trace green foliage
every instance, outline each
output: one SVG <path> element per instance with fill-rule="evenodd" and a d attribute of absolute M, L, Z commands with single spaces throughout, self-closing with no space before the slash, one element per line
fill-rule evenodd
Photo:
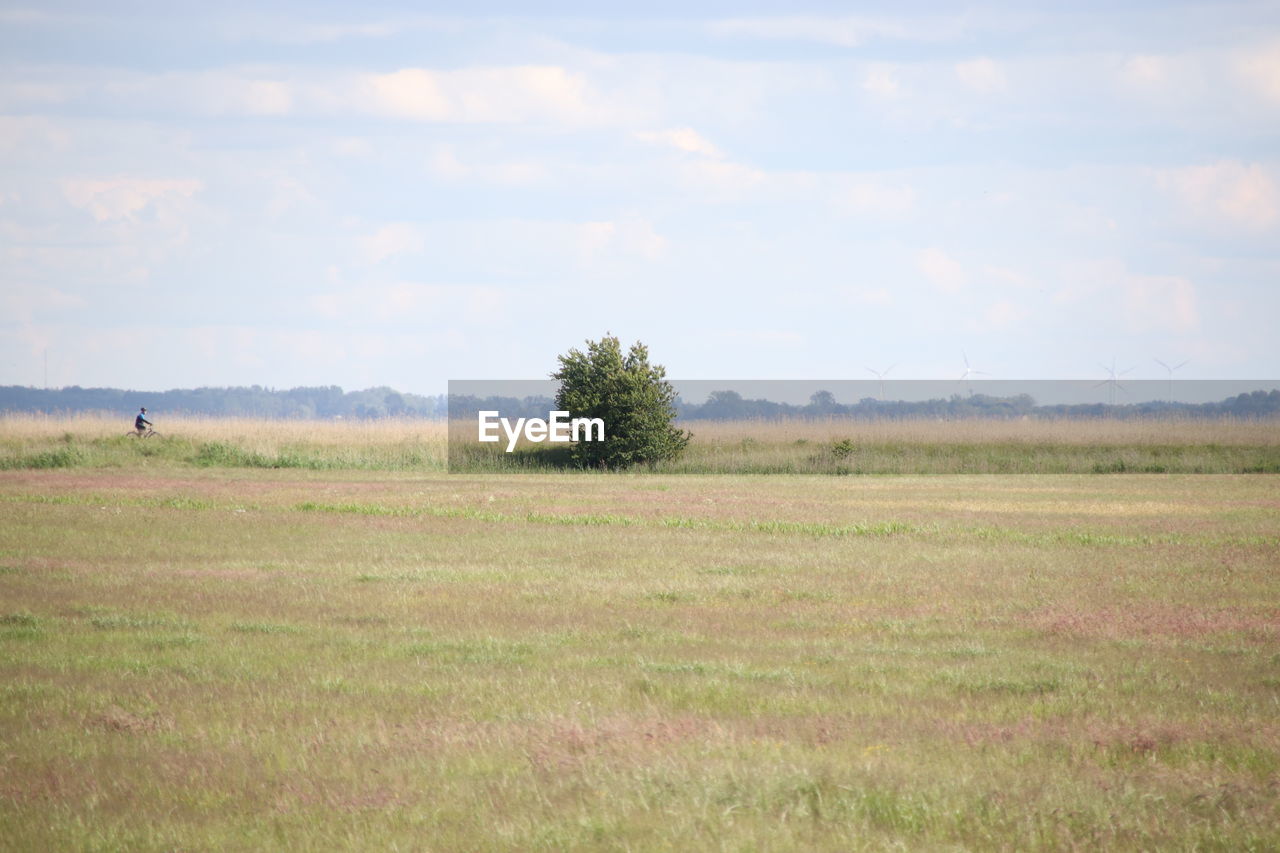
<path fill-rule="evenodd" d="M 0 470 L 11 469 L 46 469 L 75 467 L 85 461 L 85 455 L 78 447 L 72 446 L 58 448 L 21 457 L 0 458 Z"/>
<path fill-rule="evenodd" d="M 849 457 L 855 452 L 856 448 L 852 440 L 847 438 L 833 443 L 831 450 L 832 455 L 837 459 L 843 459 Z"/>
<path fill-rule="evenodd" d="M 558 409 L 568 411 L 573 418 L 601 418 L 604 423 L 605 441 L 579 441 L 572 446 L 572 458 L 575 464 L 586 467 L 623 468 L 636 464 L 651 464 L 676 459 L 689 442 L 690 434 L 671 425 L 676 416 L 674 388 L 665 379 L 663 366 L 650 364 L 647 347 L 637 341 L 625 355 L 618 337 L 606 336 L 598 341 L 587 341 L 586 353 L 574 348 L 559 357 L 560 369 L 551 375 L 561 383 L 555 402 Z"/>
<path fill-rule="evenodd" d="M 339 462 L 310 455 L 282 450 L 274 455 L 265 454 L 223 442 L 208 442 L 201 445 L 193 460 L 194 464 L 203 467 L 287 468 L 299 468 L 315 470 L 323 470 L 341 466 Z"/>

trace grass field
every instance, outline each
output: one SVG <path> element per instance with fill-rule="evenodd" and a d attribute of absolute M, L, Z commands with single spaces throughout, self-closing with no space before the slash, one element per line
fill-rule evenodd
<path fill-rule="evenodd" d="M 830 475 L 903 474 L 1229 473 L 1280 473 L 1280 420 L 1057 420 L 863 421 L 838 417 L 829 420 L 693 422 L 684 425 L 694 435 L 682 458 L 657 466 L 660 473 L 707 474 L 826 474 Z M 503 472 L 553 469 L 562 451 L 545 444 L 522 446 L 509 455 L 499 445 L 475 443 L 473 426 L 469 422 L 455 427 L 449 440 L 450 470 Z"/>
<path fill-rule="evenodd" d="M 822 420 L 718 422 L 697 421 L 687 424 L 694 437 L 683 458 L 657 467 L 657 473 L 706 474 L 827 474 L 831 475 L 1005 473 L 1280 473 L 1280 420 L 990 420 L 873 422 L 835 418 Z M 454 423 L 452 440 L 445 423 L 413 419 L 343 422 L 170 418 L 161 423 L 162 438 L 141 441 L 126 435 L 121 419 L 90 415 L 67 418 L 0 415 L 0 470 L 75 468 L 236 468 L 501 473 L 557 470 L 563 450 L 544 444 L 523 446 L 509 455 L 496 445 L 475 443 L 474 423 Z"/>
<path fill-rule="evenodd" d="M 767 476 L 546 473 L 466 476 L 394 466 L 429 440 L 385 427 L 357 437 L 330 426 L 288 436 L 223 422 L 187 439 L 261 454 L 328 453 L 331 469 L 192 463 L 68 423 L 20 429 L 9 420 L 0 438 L 11 458 L 88 444 L 73 466 L 0 470 L 0 849 L 766 850 L 1126 848 L 1257 850 L 1280 848 L 1280 486 L 1272 475 Z M 1273 448 L 1273 430 L 1238 444 Z"/>

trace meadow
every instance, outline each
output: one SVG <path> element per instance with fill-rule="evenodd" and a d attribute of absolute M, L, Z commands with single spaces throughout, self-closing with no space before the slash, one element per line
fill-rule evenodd
<path fill-rule="evenodd" d="M 111 421 L 6 418 L 1 425 L 0 572 L 0 849 L 305 849 L 466 850 L 1276 849 L 1280 840 L 1280 487 L 1270 474 L 1053 473 L 860 476 L 672 473 L 445 473 L 444 429 L 427 425 L 186 422 L 165 441 L 126 439 Z M 766 449 L 898 442 L 909 449 L 966 445 L 1085 448 L 1230 447 L 1267 457 L 1278 444 L 1273 424 L 1087 424 L 1049 435 L 1047 425 L 917 426 L 776 424 L 777 434 L 703 433 L 704 447 Z M 37 462 L 71 447 L 67 465 Z"/>
<path fill-rule="evenodd" d="M 655 474 L 866 474 L 1280 473 L 1280 422 L 1273 420 L 959 420 L 863 421 L 837 417 L 827 420 L 690 422 L 693 440 L 681 459 L 655 467 Z M 561 447 L 523 443 L 514 454 L 503 453 L 500 445 L 475 443 L 474 422 L 454 423 L 415 419 L 360 421 L 275 421 L 247 418 L 165 418 L 159 438 L 140 440 L 125 434 L 127 422 L 97 414 L 64 417 L 0 415 L 0 470 L 74 468 L 253 468 L 435 472 L 552 472 L 565 469 Z"/>

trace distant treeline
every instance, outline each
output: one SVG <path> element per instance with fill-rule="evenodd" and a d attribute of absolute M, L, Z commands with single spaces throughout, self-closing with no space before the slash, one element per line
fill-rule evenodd
<path fill-rule="evenodd" d="M 712 392 L 705 403 L 690 403 L 677 399 L 675 406 L 680 420 L 734 420 L 845 417 L 873 420 L 1000 418 L 1007 419 L 1026 417 L 1053 418 L 1139 418 L 1167 416 L 1202 418 L 1232 417 L 1259 417 L 1280 415 L 1280 389 L 1268 392 L 1256 391 L 1209 403 L 1152 402 L 1125 404 L 1038 405 L 1028 394 L 1000 397 L 978 394 L 920 401 L 889 401 L 867 398 L 851 404 L 840 404 L 828 390 L 814 393 L 806 405 L 745 398 L 733 391 Z M 497 410 L 507 417 L 544 417 L 554 406 L 552 398 L 542 396 L 525 398 L 456 396 L 449 399 L 449 411 L 452 418 L 471 417 L 478 410 Z"/>
<path fill-rule="evenodd" d="M 374 419 L 388 417 L 468 417 L 480 410 L 498 410 L 506 417 L 545 417 L 555 404 L 550 397 L 425 396 L 399 392 L 386 386 L 347 392 L 337 386 L 307 387 L 279 390 L 259 386 L 219 388 L 178 389 L 159 392 L 73 387 L 46 390 L 19 386 L 0 386 L 0 411 L 57 414 L 89 411 L 116 412 L 131 416 L 142 405 L 158 415 L 236 416 L 291 419 Z M 999 418 L 1041 417 L 1045 418 L 1250 417 L 1280 416 L 1280 389 L 1247 393 L 1210 403 L 1153 402 L 1117 404 L 1038 405 L 1029 394 L 1000 397 L 978 394 L 920 401 L 886 401 L 870 398 L 843 405 L 828 390 L 815 393 L 805 405 L 746 398 L 730 390 L 713 392 L 704 403 L 675 402 L 681 420 L 733 420 L 844 417 L 876 420 Z"/>
<path fill-rule="evenodd" d="M 0 386 L 0 412 L 21 412 L 54 414 L 90 411 L 117 412 L 131 416 L 142 406 L 159 416 L 170 415 L 234 416 L 291 419 L 372 419 L 388 417 L 414 417 L 443 418 L 446 413 L 446 395 L 424 396 L 398 392 L 386 386 L 346 392 L 339 386 L 305 387 L 279 390 L 255 386 L 248 387 L 177 389 L 159 392 L 71 386 L 66 388 L 48 390 L 17 386 Z"/>

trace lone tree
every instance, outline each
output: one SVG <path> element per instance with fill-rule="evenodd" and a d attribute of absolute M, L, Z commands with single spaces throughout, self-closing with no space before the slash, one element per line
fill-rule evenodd
<path fill-rule="evenodd" d="M 574 463 L 588 467 L 623 468 L 637 463 L 652 464 L 677 457 L 689 441 L 690 434 L 671 425 L 676 413 L 673 403 L 676 395 L 661 366 L 649 364 L 647 347 L 637 341 L 624 356 L 618 337 L 607 336 L 598 341 L 586 341 L 586 353 L 574 348 L 559 357 L 560 367 L 551 377 L 561 383 L 555 399 L 557 409 L 569 412 L 570 417 L 601 418 L 605 426 L 604 441 L 580 441 L 571 446 Z"/>

